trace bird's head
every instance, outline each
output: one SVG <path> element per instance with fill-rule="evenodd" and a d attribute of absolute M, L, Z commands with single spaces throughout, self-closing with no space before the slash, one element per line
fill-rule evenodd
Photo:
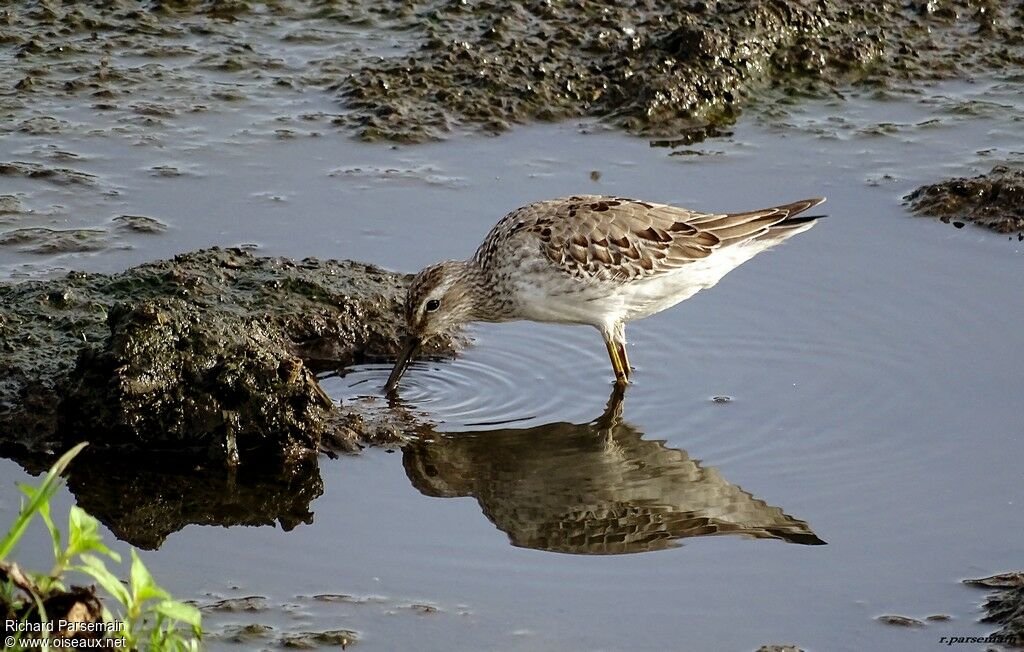
<path fill-rule="evenodd" d="M 472 281 L 472 261 L 447 261 L 424 268 L 413 278 L 406 297 L 405 314 L 407 329 L 407 338 L 385 387 L 386 392 L 393 391 L 421 344 L 441 333 L 449 331 L 473 319 L 475 306 L 474 295 L 475 285 Z"/>

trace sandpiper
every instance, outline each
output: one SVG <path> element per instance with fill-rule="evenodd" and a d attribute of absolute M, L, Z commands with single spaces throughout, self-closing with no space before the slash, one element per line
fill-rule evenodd
<path fill-rule="evenodd" d="M 708 213 L 621 197 L 582 195 L 537 202 L 514 210 L 496 224 L 470 260 L 439 262 L 420 271 L 411 282 L 405 306 L 408 337 L 384 388 L 392 393 L 422 341 L 470 321 L 500 322 L 516 320 L 592 325 L 600 331 L 604 339 L 617 383 L 627 384 L 631 372 L 625 348 L 624 324 L 660 312 L 717 283 L 728 272 L 759 253 L 813 226 L 818 216 L 796 216 L 824 201 L 821 197 L 763 209 L 737 213 Z"/>

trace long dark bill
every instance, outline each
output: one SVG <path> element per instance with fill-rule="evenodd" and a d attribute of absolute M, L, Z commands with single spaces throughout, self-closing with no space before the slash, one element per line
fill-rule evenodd
<path fill-rule="evenodd" d="M 406 340 L 385 386 L 385 393 L 390 394 L 395 391 L 397 385 L 413 358 L 421 343 L 421 338 L 410 336 Z"/>

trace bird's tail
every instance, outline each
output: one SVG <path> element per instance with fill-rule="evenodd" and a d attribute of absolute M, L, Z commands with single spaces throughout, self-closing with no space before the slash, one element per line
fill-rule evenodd
<path fill-rule="evenodd" d="M 811 228 L 819 218 L 826 217 L 822 214 L 804 215 L 804 212 L 824 202 L 825 197 L 818 197 L 799 201 L 775 207 L 773 209 L 786 215 L 783 219 L 770 226 L 767 232 L 757 238 L 759 240 L 765 240 L 780 241 Z"/>

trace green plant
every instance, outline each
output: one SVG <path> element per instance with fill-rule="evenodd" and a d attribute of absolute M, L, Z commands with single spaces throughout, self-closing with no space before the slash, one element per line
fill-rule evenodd
<path fill-rule="evenodd" d="M 0 542 L 0 571 L 6 581 L 0 582 L 0 604 L 17 605 L 18 589 L 32 601 L 22 611 L 22 621 L 34 612 L 42 623 L 48 623 L 43 601 L 48 597 L 67 590 L 62 579 L 68 571 L 80 572 L 96 581 L 121 607 L 114 617 L 107 608 L 103 609 L 103 622 L 112 623 L 111 634 L 123 638 L 126 649 L 177 652 L 198 650 L 202 632 L 200 612 L 193 606 L 173 599 L 168 592 L 158 585 L 134 549 L 130 549 L 131 561 L 127 586 L 108 569 L 104 557 L 120 565 L 121 557 L 102 542 L 97 519 L 75 505 L 69 512 L 66 546 L 62 544 L 62 534 L 51 518 L 50 501 L 59 487 L 60 477 L 72 460 L 87 444 L 81 443 L 67 452 L 52 466 L 40 486 L 18 485 L 27 498 L 22 504 L 14 523 Z M 43 520 L 50 535 L 55 563 L 48 574 L 26 573 L 7 560 L 36 514 Z"/>

